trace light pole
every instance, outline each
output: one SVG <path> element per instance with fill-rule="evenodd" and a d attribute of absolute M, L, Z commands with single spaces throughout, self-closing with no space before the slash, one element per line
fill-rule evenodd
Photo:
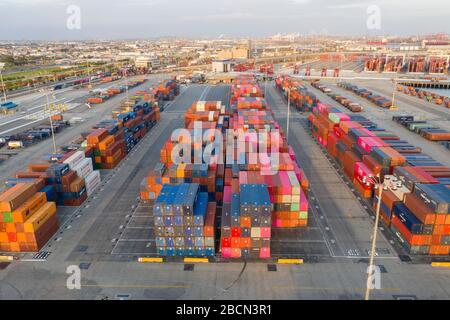
<path fill-rule="evenodd" d="M 46 107 L 49 111 L 50 124 L 51 128 L 52 138 L 54 152 L 56 155 L 57 151 L 55 138 L 54 131 L 53 122 L 52 118 L 52 114 L 50 108 L 49 100 L 48 95 L 48 89 L 43 89 L 44 93 L 45 91 L 46 101 Z"/>
<path fill-rule="evenodd" d="M 286 140 L 288 144 L 289 142 L 289 133 L 290 115 L 290 98 L 291 90 L 289 87 L 287 91 L 288 91 L 287 106 L 287 125 Z"/>
<path fill-rule="evenodd" d="M 126 98 L 128 104 L 129 99 L 129 95 L 128 82 L 128 77 L 126 68 L 124 72 L 125 78 L 126 94 Z"/>
<path fill-rule="evenodd" d="M 396 82 L 394 78 L 393 80 L 394 88 L 393 88 L 392 103 L 392 108 L 395 108 L 395 102 L 396 86 Z"/>
<path fill-rule="evenodd" d="M 90 69 L 89 60 L 87 60 L 87 66 L 88 78 L 89 86 L 88 84 L 89 90 L 92 86 L 91 84 L 91 80 Z"/>
<path fill-rule="evenodd" d="M 368 182 L 374 184 L 374 189 L 378 191 L 378 200 L 377 204 L 375 222 L 373 230 L 372 239 L 372 243 L 371 247 L 370 256 L 369 267 L 367 271 L 368 273 L 367 281 L 366 285 L 365 300 L 370 300 L 370 291 L 372 287 L 371 283 L 374 266 L 373 266 L 376 247 L 377 234 L 379 221 L 380 212 L 382 195 L 383 191 L 383 184 L 379 175 L 379 174 L 375 177 L 369 177 Z"/>
<path fill-rule="evenodd" d="M 4 101 L 6 104 L 7 98 L 6 94 L 6 90 L 3 80 L 2 71 L 5 65 L 5 63 L 0 63 L 0 80 L 3 91 Z"/>
<path fill-rule="evenodd" d="M 265 81 L 264 94 L 264 98 L 266 98 L 267 86 L 267 72 L 266 74 Z"/>

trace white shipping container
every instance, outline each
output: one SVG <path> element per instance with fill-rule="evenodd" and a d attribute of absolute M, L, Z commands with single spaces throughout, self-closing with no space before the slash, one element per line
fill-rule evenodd
<path fill-rule="evenodd" d="M 74 170 L 74 166 L 75 168 L 84 158 L 85 160 L 85 155 L 83 151 L 76 151 L 75 153 L 64 161 L 65 164 L 68 164 L 70 169 L 73 170 Z"/>
<path fill-rule="evenodd" d="M 101 183 L 100 172 L 97 170 L 90 173 L 85 179 L 87 195 L 89 196 L 99 187 Z"/>
<path fill-rule="evenodd" d="M 90 158 L 86 158 L 79 162 L 80 163 L 71 170 L 76 171 L 79 177 L 85 178 L 93 172 L 93 168 L 92 159 Z"/>
<path fill-rule="evenodd" d="M 196 107 L 197 111 L 200 112 L 205 111 L 205 102 L 203 101 L 198 101 Z"/>
<path fill-rule="evenodd" d="M 24 147 L 23 146 L 23 142 L 21 141 L 9 141 L 8 144 L 8 148 L 12 149 L 16 149 Z"/>

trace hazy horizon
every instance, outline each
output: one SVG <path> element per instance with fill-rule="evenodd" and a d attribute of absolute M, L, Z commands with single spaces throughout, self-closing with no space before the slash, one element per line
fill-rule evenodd
<path fill-rule="evenodd" d="M 289 33 L 358 36 L 393 35 L 405 36 L 443 32 L 449 33 L 448 18 L 450 10 L 450 2 L 439 0 L 420 1 L 380 0 L 375 1 L 353 0 L 222 0 L 215 1 L 197 0 L 130 0 L 126 1 L 112 0 L 108 1 L 104 0 L 89 1 L 85 0 L 0 0 L 0 9 L 4 14 L 4 27 L 0 31 L 0 41 L 69 41 L 92 40 L 123 40 L 148 39 L 166 37 L 193 38 L 242 37 L 262 37 L 282 33 Z M 66 11 L 70 5 L 76 5 L 80 10 L 80 29 L 70 30 L 67 26 L 67 21 L 72 15 Z M 375 4 L 380 10 L 380 29 L 368 29 L 367 22 L 371 15 L 366 11 Z"/>

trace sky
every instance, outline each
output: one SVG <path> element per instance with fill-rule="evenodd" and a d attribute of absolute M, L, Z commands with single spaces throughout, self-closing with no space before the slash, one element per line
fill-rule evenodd
<path fill-rule="evenodd" d="M 0 40 L 54 40 L 148 39 L 169 36 L 198 38 L 205 37 L 260 37 L 282 33 L 345 35 L 411 35 L 443 32 L 450 33 L 450 1 L 445 0 L 270 0 L 33 0 L 0 0 L 0 11 L 2 19 L 2 25 L 0 29 Z M 79 7 L 80 15 L 75 14 Z"/>

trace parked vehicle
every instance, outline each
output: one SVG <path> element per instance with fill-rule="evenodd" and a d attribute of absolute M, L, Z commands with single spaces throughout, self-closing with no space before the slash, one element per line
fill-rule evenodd
<path fill-rule="evenodd" d="M 8 144 L 8 149 L 20 149 L 24 147 L 24 145 L 22 141 L 9 141 Z"/>

